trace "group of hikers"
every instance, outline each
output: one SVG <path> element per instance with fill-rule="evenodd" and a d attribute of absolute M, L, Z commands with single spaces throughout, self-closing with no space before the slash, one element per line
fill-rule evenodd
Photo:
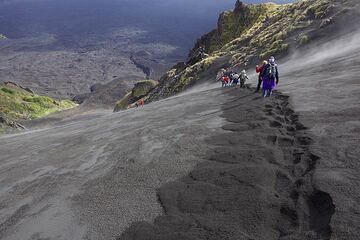
<path fill-rule="evenodd" d="M 266 60 L 260 65 L 256 65 L 256 73 L 258 73 L 258 84 L 255 92 L 259 92 L 262 86 L 262 97 L 269 97 L 272 95 L 273 91 L 279 82 L 279 75 L 278 66 L 275 62 L 275 59 L 272 55 L 267 62 Z M 245 88 L 245 82 L 249 79 L 244 69 L 239 75 L 235 72 L 231 71 L 226 71 L 225 69 L 221 69 L 218 74 L 217 79 L 221 81 L 222 87 L 235 86 L 240 86 L 240 88 Z"/>
<path fill-rule="evenodd" d="M 275 62 L 275 57 L 271 56 L 268 61 L 264 60 L 261 65 L 256 65 L 256 73 L 258 73 L 258 83 L 255 92 L 259 92 L 262 87 L 262 94 L 263 98 L 271 96 L 275 88 L 279 83 L 279 73 L 278 66 Z M 222 82 L 222 87 L 236 87 L 245 88 L 245 82 L 250 79 L 247 75 L 245 70 L 241 70 L 240 74 L 234 71 L 226 71 L 225 69 L 221 69 L 218 74 L 216 79 Z M 141 99 L 136 102 L 135 107 L 141 107 L 145 105 L 144 99 Z"/>
<path fill-rule="evenodd" d="M 244 88 L 245 86 L 245 82 L 249 79 L 247 75 L 245 70 L 241 71 L 239 75 L 237 72 L 231 71 L 228 72 L 224 69 L 222 69 L 218 74 L 217 79 L 221 80 L 222 84 L 222 87 L 226 87 L 239 86 L 240 88 Z"/>

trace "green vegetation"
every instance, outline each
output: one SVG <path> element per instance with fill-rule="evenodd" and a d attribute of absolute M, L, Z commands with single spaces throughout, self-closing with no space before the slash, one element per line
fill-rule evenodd
<path fill-rule="evenodd" d="M 1 88 L 2 91 L 9 94 L 13 95 L 15 92 L 15 91 L 8 88 L 2 87 L 4 88 Z"/>
<path fill-rule="evenodd" d="M 118 101 L 114 109 L 114 112 L 116 112 L 127 109 L 128 107 L 132 102 L 132 93 L 130 92 L 126 94 L 122 99 Z"/>
<path fill-rule="evenodd" d="M 322 1 L 317 1 L 317 2 L 308 7 L 306 11 L 307 15 L 313 16 L 318 19 L 320 19 L 324 17 L 331 8 L 331 7 L 328 0 L 320 0 Z"/>
<path fill-rule="evenodd" d="M 0 112 L 4 113 L 8 118 L 12 120 L 25 119 L 35 119 L 40 118 L 54 112 L 58 111 L 72 108 L 77 105 L 71 101 L 67 100 L 58 101 L 46 96 L 42 96 L 36 95 L 17 87 L 11 86 L 6 86 L 0 83 Z"/>
<path fill-rule="evenodd" d="M 309 41 L 309 37 L 307 35 L 303 34 L 301 35 L 300 35 L 298 39 L 298 43 L 301 45 L 304 45 L 308 43 Z"/>
<path fill-rule="evenodd" d="M 242 40 L 238 38 L 241 36 L 245 37 L 250 35 L 261 28 L 267 16 L 268 17 L 274 16 L 281 6 L 271 3 L 266 4 L 248 5 L 241 4 L 237 4 L 235 11 L 227 11 L 221 14 L 218 21 L 218 28 L 203 37 L 198 45 L 204 45 L 209 52 L 213 52 L 222 49 L 227 48 L 233 45 L 240 40 Z M 233 42 L 231 41 L 236 40 Z"/>
<path fill-rule="evenodd" d="M 116 112 L 127 109 L 127 108 L 131 107 L 131 105 L 140 99 L 145 96 L 153 89 L 158 85 L 158 82 L 153 80 L 145 80 L 137 82 L 134 86 L 134 87 L 131 92 L 127 93 L 122 99 L 118 101 L 114 109 L 114 112 Z M 168 74 L 175 74 L 170 71 L 169 70 Z"/>
<path fill-rule="evenodd" d="M 136 97 L 134 98 L 139 98 L 144 96 L 155 87 L 158 83 L 157 81 L 151 80 L 142 80 L 144 81 L 140 81 L 135 84 L 133 89 L 132 90 L 132 96 Z"/>
<path fill-rule="evenodd" d="M 273 42 L 269 47 L 264 49 L 261 53 L 260 55 L 260 59 L 266 59 L 273 55 L 276 55 L 284 52 L 288 49 L 289 45 L 289 44 L 283 42 L 283 40 L 280 40 Z"/>

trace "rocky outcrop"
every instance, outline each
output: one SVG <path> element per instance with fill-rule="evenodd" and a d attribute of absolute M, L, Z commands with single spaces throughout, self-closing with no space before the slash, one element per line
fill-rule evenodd
<path fill-rule="evenodd" d="M 131 92 L 127 93 L 122 99 L 118 101 L 115 107 L 114 112 L 115 112 L 129 108 L 134 103 L 145 96 L 158 85 L 158 82 L 153 80 L 143 80 L 145 81 L 140 81 L 135 84 L 134 87 Z"/>
<path fill-rule="evenodd" d="M 25 130 L 25 127 L 22 125 L 14 121 L 8 119 L 4 113 L 0 112 L 0 130 L 6 128 L 10 127 L 10 128 L 18 130 Z"/>
<path fill-rule="evenodd" d="M 72 100 L 84 106 L 89 106 L 93 108 L 104 108 L 113 109 L 118 100 L 124 97 L 128 91 L 132 88 L 133 85 L 126 81 L 126 78 L 117 77 L 112 81 L 108 83 L 103 84 L 99 83 L 95 84 L 90 87 L 90 92 L 84 94 L 76 95 Z M 133 75 L 132 79 L 137 80 L 142 80 L 137 77 Z"/>
<path fill-rule="evenodd" d="M 278 6 L 273 4 L 247 5 L 238 0 L 233 11 L 227 11 L 222 13 L 219 17 L 217 25 L 217 29 L 214 30 L 205 35 L 198 40 L 195 45 L 195 49 L 201 46 L 205 46 L 206 52 L 211 53 L 217 50 L 226 44 L 242 35 L 248 29 L 255 24 L 265 19 L 267 14 L 271 14 L 272 10 Z"/>
<path fill-rule="evenodd" d="M 157 86 L 158 82 L 153 80 L 145 80 L 143 81 L 137 82 L 134 87 L 132 91 L 132 95 L 136 98 L 140 98 L 144 96 L 149 92 L 155 87 Z"/>
<path fill-rule="evenodd" d="M 34 92 L 29 88 L 20 86 L 19 84 L 9 81 L 3 83 L 5 84 L 3 85 L 11 87 L 19 88 L 28 92 L 32 94 L 34 94 Z"/>

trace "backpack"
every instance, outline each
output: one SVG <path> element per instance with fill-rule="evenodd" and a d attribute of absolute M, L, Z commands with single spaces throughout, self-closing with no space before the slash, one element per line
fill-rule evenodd
<path fill-rule="evenodd" d="M 266 68 L 264 75 L 264 77 L 271 79 L 275 79 L 277 74 L 277 65 L 275 64 L 268 64 L 268 66 Z"/>
<path fill-rule="evenodd" d="M 242 81 L 246 81 L 248 78 L 249 77 L 245 74 L 241 74 L 240 77 L 241 82 Z"/>

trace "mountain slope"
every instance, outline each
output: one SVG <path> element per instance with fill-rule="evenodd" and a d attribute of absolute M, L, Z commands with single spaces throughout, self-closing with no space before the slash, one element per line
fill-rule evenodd
<path fill-rule="evenodd" d="M 211 141 L 219 148 L 209 160 L 215 162 L 214 167 L 209 163 L 201 164 L 187 176 L 163 186 L 159 191 L 159 199 L 166 212 L 152 223 L 144 222 L 135 223 L 118 239 L 137 240 L 145 236 L 154 239 L 223 239 L 238 234 L 234 239 L 256 239 L 357 240 L 359 230 L 360 194 L 358 173 L 360 169 L 358 158 L 360 153 L 358 148 L 360 124 L 360 86 L 358 80 L 360 73 L 360 33 L 354 24 L 360 20 L 360 2 L 352 0 L 345 1 L 302 1 L 295 4 L 280 7 L 274 15 L 269 17 L 268 25 L 261 21 L 248 33 L 252 36 L 242 35 L 226 44 L 219 43 L 218 32 L 213 32 L 201 39 L 198 44 L 213 47 L 209 57 L 197 63 L 188 65 L 178 64 L 163 77 L 160 85 L 149 94 L 147 100 L 149 102 L 170 96 L 185 90 L 194 85 L 213 81 L 217 70 L 223 67 L 237 70 L 251 66 L 269 54 L 273 54 L 280 60 L 281 74 L 280 90 L 291 96 L 290 100 L 296 112 L 283 110 L 287 103 L 277 105 L 265 99 L 264 112 L 277 120 L 268 124 L 278 129 L 277 134 L 286 132 L 286 140 L 273 135 L 269 138 L 258 137 L 256 143 L 250 141 L 258 128 L 261 133 L 269 133 L 263 121 L 254 116 L 258 108 L 256 104 L 261 97 L 250 93 L 245 96 L 238 96 L 222 106 L 225 115 L 230 123 L 223 128 L 239 134 L 226 136 L 224 140 L 219 136 Z M 280 190 L 274 192 L 277 196 L 289 191 L 289 196 L 294 202 L 285 204 L 277 213 L 285 217 L 276 228 L 280 235 L 270 229 L 274 226 L 267 222 L 268 218 L 262 216 L 264 211 L 273 209 L 270 206 L 264 210 L 255 210 L 249 215 L 243 215 L 242 209 L 252 208 L 252 201 L 248 188 L 262 188 L 257 183 L 256 173 L 246 171 L 240 175 L 234 168 L 238 160 L 243 165 L 256 163 L 263 148 L 258 148 L 257 144 L 263 141 L 268 141 L 285 146 L 285 153 L 273 158 L 270 152 L 265 158 L 282 169 L 288 169 L 290 174 L 278 174 Z M 246 189 L 237 195 L 229 189 L 237 184 Z M 272 191 L 273 182 L 267 177 L 265 191 Z M 299 122 L 298 126 L 290 127 L 288 117 Z M 255 153 L 247 154 L 246 144 L 250 144 Z M 284 155 L 288 162 L 282 167 L 280 160 Z M 299 138 L 292 138 L 294 134 L 307 134 Z M 258 208 L 262 207 L 262 200 L 256 200 Z M 242 144 L 239 151 L 234 147 L 238 142 Z M 252 121 L 248 124 L 243 118 L 250 117 Z M 204 41 L 210 36 L 217 41 Z M 266 216 L 273 220 L 272 213 L 268 212 Z M 242 222 L 235 227 L 231 224 L 237 221 Z M 255 83 L 257 77 L 253 75 L 251 83 Z M 224 90 L 224 94 L 233 92 L 235 90 Z M 277 41 L 281 41 L 278 46 L 272 46 Z M 224 162 L 233 164 L 227 168 Z M 182 98 L 184 94 L 179 94 L 176 98 Z M 302 207 L 308 204 L 306 212 Z M 275 226 L 279 221 L 271 221 Z M 243 203 L 244 208 L 237 207 Z M 277 114 L 285 114 L 285 118 Z M 300 144 L 292 150 L 288 149 Z M 223 201 L 224 196 L 229 198 Z M 235 216 L 231 215 L 235 211 Z"/>
<path fill-rule="evenodd" d="M 345 1 L 309 0 L 283 5 L 268 4 L 252 5 L 246 5 L 238 0 L 233 11 L 227 11 L 220 15 L 217 29 L 205 35 L 198 40 L 192 52 L 196 51 L 200 46 L 204 46 L 209 56 L 204 59 L 193 64 L 177 64 L 160 79 L 160 84 L 147 97 L 147 102 L 173 95 L 184 90 L 200 81 L 208 81 L 215 78 L 217 70 L 223 67 L 236 70 L 247 69 L 272 55 L 281 59 L 300 49 L 304 49 L 308 45 L 315 42 L 326 41 L 339 35 L 341 31 L 349 28 L 341 27 L 344 21 L 353 17 L 357 2 L 350 0 Z M 338 35 L 332 35 L 333 31 Z"/>
<path fill-rule="evenodd" d="M 0 138 L 0 207 L 0 238 L 5 240 L 22 239 L 96 239 L 153 240 L 212 240 L 225 239 L 296 240 L 359 240 L 360 182 L 359 177 L 360 87 L 358 79 L 360 75 L 360 35 L 351 28 L 360 16 L 352 14 L 360 9 L 358 1 L 343 1 L 343 8 L 351 7 L 325 27 L 319 28 L 323 20 L 316 20 L 318 24 L 314 25 L 314 38 L 295 53 L 284 57 L 280 63 L 281 81 L 278 89 L 291 97 L 276 91 L 273 98 L 263 98 L 250 89 L 220 88 L 217 83 L 210 84 L 221 66 L 230 66 L 234 52 L 208 58 L 206 70 L 200 68 L 198 77 L 181 88 L 162 92 L 164 82 L 152 93 L 153 99 L 164 98 L 196 84 L 193 88 L 174 96 L 148 104 L 144 107 L 115 113 L 109 111 L 81 115 L 71 121 L 57 122 L 42 128 Z M 165 80 L 178 84 L 175 76 L 194 66 L 179 65 L 167 74 L 173 77 Z M 294 38 L 288 53 L 300 45 Z M 257 79 L 254 75 L 249 82 L 254 84 Z"/>

